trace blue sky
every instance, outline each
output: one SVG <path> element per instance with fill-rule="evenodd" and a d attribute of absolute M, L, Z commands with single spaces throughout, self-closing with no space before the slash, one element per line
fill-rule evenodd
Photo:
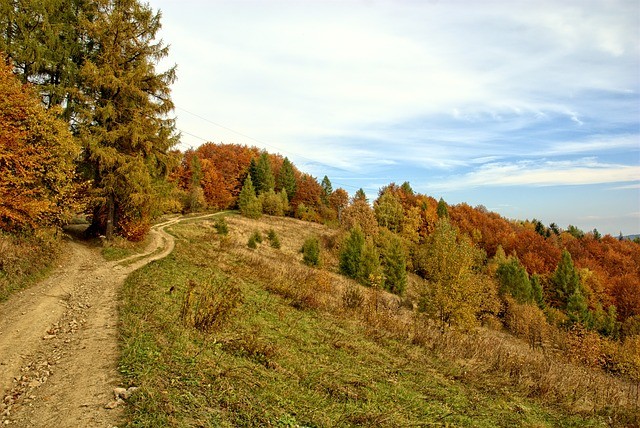
<path fill-rule="evenodd" d="M 409 181 L 415 190 L 454 203 L 480 204 L 509 218 L 532 219 L 616 235 L 640 233 L 640 2 L 630 1 L 432 1 L 265 1 L 150 0 L 152 8 L 163 10 L 162 39 L 171 46 L 168 60 L 160 66 L 178 64 L 178 80 L 173 87 L 178 129 L 182 130 L 182 150 L 208 141 L 254 145 L 289 157 L 299 168 L 321 179 L 326 173 L 336 187 L 342 186 L 351 193 L 361 186 L 373 200 L 381 185 Z"/>

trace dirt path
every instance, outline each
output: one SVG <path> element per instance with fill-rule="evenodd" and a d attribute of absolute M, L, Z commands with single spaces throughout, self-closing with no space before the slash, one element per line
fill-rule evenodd
<path fill-rule="evenodd" d="M 0 306 L 0 426 L 23 427 L 113 427 L 120 423 L 122 406 L 111 407 L 115 404 L 113 389 L 119 386 L 120 378 L 117 371 L 118 349 L 118 333 L 117 293 L 128 274 L 150 262 L 165 257 L 174 249 L 174 239 L 163 229 L 184 219 L 176 218 L 153 227 L 151 234 L 151 241 L 143 254 L 138 254 L 119 261 L 108 262 L 103 259 L 98 248 L 88 246 L 84 243 L 73 241 L 68 244 L 69 257 L 46 280 L 35 286 L 16 294 Z"/>

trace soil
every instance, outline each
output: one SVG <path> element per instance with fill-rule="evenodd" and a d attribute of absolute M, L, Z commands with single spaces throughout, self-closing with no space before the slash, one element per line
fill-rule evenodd
<path fill-rule="evenodd" d="M 65 257 L 47 279 L 32 287 L 15 294 L 0 306 L 0 426 L 23 427 L 114 427 L 122 422 L 124 402 L 114 395 L 114 388 L 132 386 L 123 384 L 116 368 L 119 356 L 118 333 L 118 292 L 126 277 L 135 270 L 153 261 L 166 257 L 174 248 L 174 239 L 163 229 L 184 219 L 176 218 L 151 228 L 150 242 L 144 252 L 121 260 L 108 262 L 101 256 L 100 247 L 70 236 Z"/>

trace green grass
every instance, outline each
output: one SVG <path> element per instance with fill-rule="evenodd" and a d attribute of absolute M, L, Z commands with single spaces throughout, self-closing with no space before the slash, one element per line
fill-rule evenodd
<path fill-rule="evenodd" d="M 241 426 L 310 427 L 356 426 L 382 427 L 421 426 L 477 426 L 481 427 L 544 426 L 605 426 L 604 419 L 575 414 L 531 400 L 506 387 L 495 389 L 463 379 L 460 365 L 405 341 L 372 335 L 367 325 L 340 313 L 294 308 L 290 300 L 273 293 L 252 272 L 241 252 L 221 251 L 210 223 L 174 226 L 174 232 L 180 237 L 172 254 L 133 273 L 127 280 L 122 291 L 121 319 L 122 355 L 119 368 L 128 385 L 141 387 L 125 409 L 127 426 L 144 427 L 178 426 L 231 427 Z M 188 281 L 204 282 L 209 278 L 222 275 L 242 289 L 242 303 L 223 327 L 209 334 L 201 333 L 183 324 L 180 313 Z"/>
<path fill-rule="evenodd" d="M 134 255 L 143 253 L 148 243 L 148 238 L 140 242 L 132 242 L 120 237 L 114 237 L 112 241 L 106 243 L 101 252 L 106 261 L 112 261 L 121 260 Z"/>

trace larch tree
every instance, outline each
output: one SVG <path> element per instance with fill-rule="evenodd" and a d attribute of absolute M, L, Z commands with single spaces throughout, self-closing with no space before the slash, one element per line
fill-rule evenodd
<path fill-rule="evenodd" d="M 94 42 L 94 48 L 88 53 L 80 72 L 85 100 L 79 113 L 81 120 L 79 133 L 84 145 L 84 159 L 85 173 L 93 180 L 95 196 L 92 229 L 98 232 L 104 232 L 108 239 L 116 232 L 130 239 L 139 239 L 148 231 L 153 177 L 165 174 L 169 157 L 168 152 L 177 142 L 174 120 L 168 116 L 174 107 L 170 97 L 170 85 L 175 79 L 175 66 L 164 72 L 157 72 L 154 65 L 168 54 L 168 48 L 160 41 L 154 40 L 161 27 L 161 14 L 135 0 L 101 0 L 96 2 L 98 10 L 97 19 L 85 24 L 88 38 Z"/>
<path fill-rule="evenodd" d="M 393 232 L 397 233 L 401 232 L 404 216 L 404 210 L 400 201 L 392 192 L 388 191 L 381 194 L 379 198 L 374 203 L 374 209 L 376 218 L 379 225 L 388 229 Z"/>
<path fill-rule="evenodd" d="M 167 116 L 173 109 L 169 87 L 175 78 L 175 67 L 163 72 L 156 72 L 155 65 L 169 53 L 167 47 L 155 38 L 160 28 L 160 13 L 136 0 L 13 0 L 0 4 L 0 21 L 3 31 L 0 37 L 0 45 L 15 64 L 14 70 L 24 81 L 36 84 L 46 107 L 61 106 L 75 136 L 80 139 L 83 147 L 80 176 L 92 183 L 92 231 L 105 234 L 109 238 L 115 233 L 134 239 L 140 239 L 148 230 L 154 187 L 164 176 L 173 160 L 168 150 L 178 141 L 173 120 Z"/>
<path fill-rule="evenodd" d="M 407 284 L 407 265 L 405 249 L 401 238 L 394 234 L 391 234 L 390 238 L 385 244 L 382 250 L 383 271 L 385 278 L 385 288 L 391 292 L 400 295 L 404 294 Z"/>
<path fill-rule="evenodd" d="M 80 149 L 67 128 L 66 122 L 55 117 L 55 111 L 46 111 L 35 91 L 30 85 L 24 85 L 13 75 L 9 66 L 0 63 L 0 230 L 12 232 L 27 232 L 39 227 L 60 226 L 67 218 L 73 205 L 73 180 L 75 167 L 74 160 Z"/>
<path fill-rule="evenodd" d="M 431 316 L 438 320 L 443 330 L 448 325 L 455 325 L 468 328 L 476 325 L 476 316 L 481 310 L 483 297 L 487 294 L 487 290 L 482 289 L 487 282 L 478 279 L 475 270 L 479 257 L 479 250 L 472 245 L 467 239 L 459 235 L 458 231 L 447 219 L 440 219 L 436 224 L 435 229 L 421 248 L 417 268 L 418 272 L 427 280 L 428 284 L 422 292 L 421 308 Z"/>

